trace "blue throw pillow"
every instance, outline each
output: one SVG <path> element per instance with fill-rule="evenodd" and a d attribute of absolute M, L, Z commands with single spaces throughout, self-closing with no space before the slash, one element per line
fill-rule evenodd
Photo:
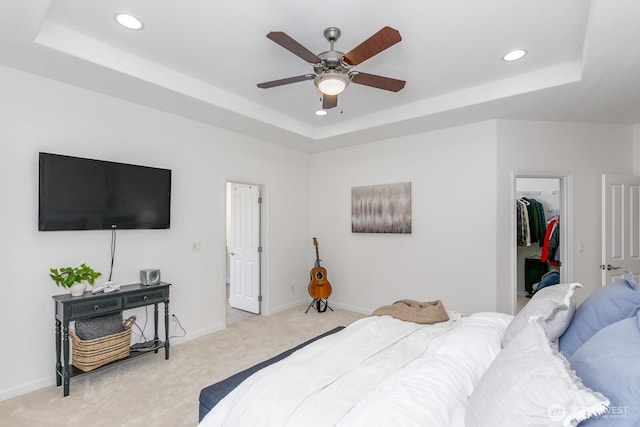
<path fill-rule="evenodd" d="M 559 338 L 559 350 L 569 359 L 584 343 L 602 328 L 618 321 L 635 315 L 640 307 L 640 285 L 635 281 L 631 272 L 626 271 L 623 279 L 618 280 L 604 286 L 592 294 L 577 308 L 572 320 L 566 330 Z"/>
<path fill-rule="evenodd" d="M 640 370 L 638 366 L 640 359 L 640 317 L 636 315 L 607 326 L 597 333 L 575 352 L 569 361 L 572 368 L 581 379 L 584 385 L 605 395 L 610 401 L 609 409 L 603 414 L 585 421 L 580 426 L 598 427 L 605 426 L 628 427 L 640 425 Z"/>

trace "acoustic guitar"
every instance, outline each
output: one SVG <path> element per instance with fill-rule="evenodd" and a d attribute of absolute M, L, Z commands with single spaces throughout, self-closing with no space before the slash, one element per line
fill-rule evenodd
<path fill-rule="evenodd" d="M 310 274 L 311 279 L 308 287 L 309 295 L 315 299 L 313 300 L 328 299 L 332 291 L 331 285 L 327 279 L 327 273 L 325 268 L 320 266 L 320 260 L 317 239 L 313 236 L 313 242 L 316 252 L 316 257 L 315 266 L 311 269 Z"/>

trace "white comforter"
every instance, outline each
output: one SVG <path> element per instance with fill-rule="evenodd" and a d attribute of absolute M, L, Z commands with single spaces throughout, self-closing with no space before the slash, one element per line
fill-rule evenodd
<path fill-rule="evenodd" d="M 502 336 L 512 316 L 490 313 L 480 313 L 465 317 L 451 312 L 451 320 L 433 325 L 423 325 L 402 321 L 386 316 L 361 319 L 338 333 L 324 338 L 297 351 L 289 357 L 254 374 L 218 403 L 201 422 L 201 427 L 224 426 L 401 426 L 464 426 L 464 413 L 468 397 L 482 374 L 500 350 Z"/>

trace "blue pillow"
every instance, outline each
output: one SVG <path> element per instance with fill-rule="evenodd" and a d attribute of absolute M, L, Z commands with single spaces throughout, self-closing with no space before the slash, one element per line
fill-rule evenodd
<path fill-rule="evenodd" d="M 576 351 L 569 361 L 572 368 L 581 379 L 584 385 L 605 395 L 610 401 L 609 409 L 604 414 L 587 420 L 580 424 L 581 427 L 588 426 L 614 426 L 619 427 L 640 425 L 640 370 L 638 366 L 640 359 L 640 317 L 636 315 L 607 326 L 598 332 Z"/>
<path fill-rule="evenodd" d="M 602 328 L 618 321 L 635 315 L 640 307 L 640 285 L 635 281 L 631 272 L 625 271 L 624 279 L 620 279 L 604 286 L 592 294 L 577 308 L 572 320 L 566 330 L 559 338 L 559 350 L 569 359 L 584 343 Z"/>

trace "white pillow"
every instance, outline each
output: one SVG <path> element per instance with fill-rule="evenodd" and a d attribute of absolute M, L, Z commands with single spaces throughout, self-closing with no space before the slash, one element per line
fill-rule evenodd
<path fill-rule="evenodd" d="M 601 394 L 593 391 L 583 385 L 580 380 L 570 368 L 568 362 L 562 355 L 552 348 L 541 325 L 535 319 L 527 325 L 498 355 L 482 377 L 470 397 L 466 412 L 466 427 L 557 426 L 573 426 L 590 417 L 604 413 L 609 405 L 609 400 Z"/>
<path fill-rule="evenodd" d="M 559 284 L 546 287 L 535 293 L 531 299 L 515 317 L 505 332 L 502 344 L 503 348 L 523 329 L 528 325 L 530 319 L 539 317 L 542 321 L 541 325 L 545 332 L 549 341 L 554 342 L 564 333 L 571 321 L 575 312 L 576 307 L 574 297 L 575 289 L 583 287 L 580 283 L 573 283 L 571 284 Z"/>

